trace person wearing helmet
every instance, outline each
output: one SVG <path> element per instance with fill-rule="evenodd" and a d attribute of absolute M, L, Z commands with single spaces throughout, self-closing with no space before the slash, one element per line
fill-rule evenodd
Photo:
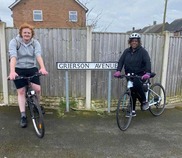
<path fill-rule="evenodd" d="M 124 50 L 124 51 L 120 58 L 118 63 L 117 70 L 114 74 L 114 77 L 120 77 L 123 66 L 126 74 L 131 73 L 133 73 L 137 75 L 142 76 L 142 80 L 144 80 L 144 81 L 150 78 L 151 68 L 151 63 L 150 58 L 148 53 L 141 45 L 141 38 L 140 34 L 136 33 L 132 33 L 129 37 L 128 44 L 129 42 L 130 47 Z M 146 97 L 143 88 L 143 84 L 140 79 L 136 78 L 134 78 L 133 83 L 133 88 L 131 89 L 133 102 L 133 108 L 132 115 L 135 116 L 136 116 L 135 108 L 136 102 L 137 97 L 141 103 L 142 109 L 142 110 L 146 110 L 149 108 L 149 104 L 146 100 Z"/>

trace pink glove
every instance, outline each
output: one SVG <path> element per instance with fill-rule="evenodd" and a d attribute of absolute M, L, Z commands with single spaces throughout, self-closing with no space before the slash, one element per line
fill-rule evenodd
<path fill-rule="evenodd" d="M 114 74 L 114 77 L 119 77 L 117 78 L 121 77 L 121 72 L 120 71 L 116 71 Z"/>
<path fill-rule="evenodd" d="M 147 73 L 142 76 L 142 80 L 146 80 L 150 78 L 150 73 Z"/>

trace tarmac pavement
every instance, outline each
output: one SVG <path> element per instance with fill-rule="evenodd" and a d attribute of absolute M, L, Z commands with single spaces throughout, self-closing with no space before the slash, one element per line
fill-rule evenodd
<path fill-rule="evenodd" d="M 28 127 L 24 129 L 19 127 L 19 116 L 20 116 L 18 107 L 8 106 L 0 107 L 0 158 L 75 158 L 182 158 L 182 103 L 177 106 L 166 109 L 162 115 L 158 117 L 154 117 L 149 111 L 137 111 L 137 116 L 132 119 L 131 125 L 127 131 L 123 132 L 117 127 L 115 113 L 116 112 L 106 113 L 88 112 L 84 111 L 80 112 L 74 111 L 67 113 L 62 117 L 58 117 L 57 111 L 52 109 L 46 109 L 46 114 L 44 118 L 45 122 L 45 129 L 46 129 L 44 138 L 40 139 L 35 134 L 30 117 L 28 117 Z"/>

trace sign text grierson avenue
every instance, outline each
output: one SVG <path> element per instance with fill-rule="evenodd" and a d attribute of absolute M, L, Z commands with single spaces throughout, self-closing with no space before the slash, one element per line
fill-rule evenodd
<path fill-rule="evenodd" d="M 98 70 L 102 70 L 106 69 L 110 70 L 114 69 L 113 70 L 117 69 L 117 67 L 118 63 L 116 62 L 57 62 L 57 69 L 62 70 L 93 70 L 97 69 Z"/>

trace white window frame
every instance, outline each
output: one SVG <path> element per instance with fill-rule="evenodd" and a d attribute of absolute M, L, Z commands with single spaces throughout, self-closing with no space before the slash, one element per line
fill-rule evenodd
<path fill-rule="evenodd" d="M 72 22 L 77 22 L 78 20 L 78 15 L 77 11 L 69 11 L 69 21 Z"/>
<path fill-rule="evenodd" d="M 33 21 L 43 21 L 43 15 L 42 10 L 33 10 Z M 35 18 L 36 15 L 41 17 L 40 18 L 40 19 Z"/>

